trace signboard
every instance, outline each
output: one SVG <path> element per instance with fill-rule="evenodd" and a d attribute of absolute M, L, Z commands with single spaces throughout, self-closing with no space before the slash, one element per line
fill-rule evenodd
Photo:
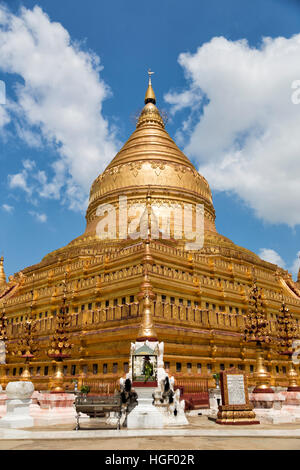
<path fill-rule="evenodd" d="M 226 371 L 222 371 L 220 375 L 220 381 L 222 400 L 222 406 L 227 406 L 228 405 L 236 407 L 244 407 L 245 405 L 249 406 L 248 387 L 246 374 L 242 371 L 233 368 Z"/>
<path fill-rule="evenodd" d="M 228 372 L 227 377 L 227 382 L 228 400 L 228 404 L 231 405 L 245 405 L 246 403 L 245 389 L 244 376 L 243 374 L 229 374 Z"/>
<path fill-rule="evenodd" d="M 233 425 L 259 424 L 259 421 L 257 421 L 253 409 L 253 407 L 249 402 L 247 376 L 243 371 L 233 368 L 226 371 L 222 371 L 220 374 L 220 384 L 221 388 L 222 404 L 219 408 L 218 415 L 216 421 L 217 424 Z"/>

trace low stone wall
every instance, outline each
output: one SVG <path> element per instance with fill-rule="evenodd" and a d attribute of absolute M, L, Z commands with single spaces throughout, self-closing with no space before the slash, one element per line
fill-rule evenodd
<path fill-rule="evenodd" d="M 76 423 L 76 412 L 74 404 L 75 398 L 75 394 L 66 393 L 50 394 L 52 393 L 34 391 L 31 382 L 11 382 L 13 385 L 13 395 L 5 392 L 0 392 L 0 427 L 19 427 L 9 425 L 9 421 L 12 421 L 12 415 L 16 416 L 22 407 L 24 415 L 31 418 L 26 420 L 34 426 L 41 426 L 53 424 Z M 29 396 L 25 396 L 22 390 L 17 390 L 17 384 L 31 384 L 32 387 Z M 8 384 L 7 389 L 10 389 Z M 28 412 L 26 410 L 27 406 Z"/>
<path fill-rule="evenodd" d="M 250 393 L 249 396 L 250 401 L 254 407 L 255 414 L 261 423 L 265 423 L 276 424 L 297 422 L 300 418 L 300 392 L 290 392 L 281 390 L 274 393 Z"/>

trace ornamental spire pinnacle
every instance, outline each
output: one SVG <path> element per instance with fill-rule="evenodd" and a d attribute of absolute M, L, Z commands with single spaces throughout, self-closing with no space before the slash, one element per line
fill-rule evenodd
<path fill-rule="evenodd" d="M 154 91 L 152 87 L 151 76 L 152 75 L 155 73 L 150 70 L 152 69 L 149 69 L 148 72 L 149 79 L 148 86 L 145 97 L 145 104 L 150 103 L 156 104 L 156 99 Z"/>
<path fill-rule="evenodd" d="M 3 264 L 4 264 L 4 260 L 3 255 L 0 259 L 0 288 L 5 286 L 6 284 L 6 277 Z"/>
<path fill-rule="evenodd" d="M 144 126 L 149 126 L 147 125 L 154 126 L 158 125 L 164 129 L 164 121 L 156 105 L 156 99 L 155 94 L 152 87 L 151 75 L 155 73 L 149 69 L 148 73 L 149 77 L 148 87 L 146 93 L 144 101 L 145 105 L 137 121 L 137 128 Z"/>

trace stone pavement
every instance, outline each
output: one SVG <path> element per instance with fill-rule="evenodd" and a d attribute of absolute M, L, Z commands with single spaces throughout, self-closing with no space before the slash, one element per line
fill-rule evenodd
<path fill-rule="evenodd" d="M 158 437 L 149 437 L 147 438 L 127 438 L 119 439 L 103 438 L 67 440 L 47 440 L 43 439 L 39 440 L 12 440 L 0 441 L 0 450 L 117 450 L 174 450 L 178 451 L 183 450 L 286 450 L 300 450 L 300 439 L 286 438 L 288 439 L 270 438 L 235 438 L 201 437 L 170 437 L 166 439 L 162 439 Z"/>
<path fill-rule="evenodd" d="M 220 426 L 208 420 L 206 416 L 189 416 L 189 426 L 171 429 L 139 430 L 116 430 L 108 429 L 100 430 L 90 429 L 78 431 L 74 431 L 72 425 L 64 425 L 50 426 L 46 428 L 29 428 L 22 430 L 0 429 L 0 450 L 9 449 L 54 449 L 64 449 L 73 450 L 77 449 L 132 450 L 157 450 L 161 449 L 168 450 L 186 449 L 190 450 L 203 449 L 271 449 L 300 449 L 300 424 L 272 425 L 234 426 Z"/>

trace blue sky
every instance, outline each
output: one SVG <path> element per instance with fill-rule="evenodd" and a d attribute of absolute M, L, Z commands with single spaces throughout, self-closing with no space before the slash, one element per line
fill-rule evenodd
<path fill-rule="evenodd" d="M 289 99 L 291 82 L 300 78 L 299 1 L 279 0 L 241 0 L 181 1 L 177 0 L 129 1 L 64 0 L 22 1 L 0 2 L 2 9 L 7 6 L 6 19 L 0 18 L 0 77 L 6 84 L 8 105 L 0 105 L 5 116 L 0 117 L 0 221 L 0 252 L 4 253 L 6 273 L 10 274 L 39 261 L 45 254 L 66 244 L 84 231 L 85 224 L 83 207 L 90 181 L 99 174 L 113 153 L 129 136 L 134 129 L 133 115 L 142 107 L 149 67 L 155 71 L 153 82 L 159 106 L 170 114 L 167 130 L 208 180 L 212 188 L 217 218 L 217 229 L 236 243 L 258 253 L 264 253 L 264 257 L 279 262 L 289 269 L 295 264 L 299 250 L 299 222 L 297 207 L 300 184 L 299 132 L 300 106 L 292 105 Z M 66 101 L 71 110 L 72 99 L 80 107 L 86 102 L 85 114 L 70 126 L 56 121 Z M 74 87 L 69 80 L 63 78 L 64 70 L 69 70 L 73 78 L 72 68 L 77 57 L 81 59 Z M 42 54 L 44 62 L 32 73 L 31 61 L 35 54 Z M 86 145 L 87 141 L 93 144 L 89 154 L 75 152 Z M 90 129 L 85 141 L 80 135 L 83 128 L 81 118 Z M 17 20 L 18 34 L 7 35 L 8 30 L 14 28 Z M 56 70 L 65 67 L 56 85 Z M 262 37 L 270 37 L 269 43 L 263 46 Z M 73 48 L 72 57 L 67 56 L 70 44 Z M 72 131 L 76 141 L 76 147 L 72 147 Z M 66 52 L 60 59 L 59 53 L 65 46 Z M 95 56 L 99 57 L 101 66 L 97 68 Z M 76 203 L 70 202 L 76 192 Z M 93 108 L 93 95 L 98 106 Z M 64 178 L 68 180 L 67 186 L 61 183 Z M 60 23 L 58 31 L 53 23 Z M 19 28 L 26 30 L 23 37 Z"/>

